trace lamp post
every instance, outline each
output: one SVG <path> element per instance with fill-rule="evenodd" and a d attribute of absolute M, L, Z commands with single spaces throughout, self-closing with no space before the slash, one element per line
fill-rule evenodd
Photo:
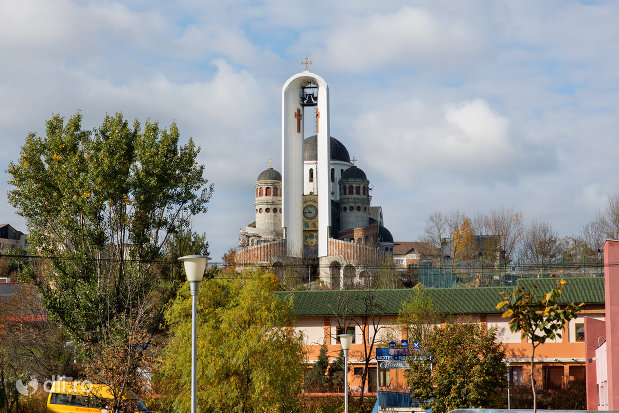
<path fill-rule="evenodd" d="M 192 297 L 192 372 L 191 395 L 191 413 L 197 413 L 197 377 L 196 373 L 197 355 L 197 305 L 197 297 L 199 286 L 203 276 L 206 265 L 206 261 L 211 259 L 209 257 L 201 255 L 188 255 L 178 259 L 183 262 L 188 282 L 190 283 L 190 289 Z"/>
<path fill-rule="evenodd" d="M 345 413 L 348 413 L 348 382 L 347 378 L 348 374 L 348 354 L 350 347 L 352 343 L 353 335 L 351 334 L 342 334 L 337 338 L 339 338 L 342 350 L 343 350 L 345 360 L 344 379 L 345 401 Z"/>

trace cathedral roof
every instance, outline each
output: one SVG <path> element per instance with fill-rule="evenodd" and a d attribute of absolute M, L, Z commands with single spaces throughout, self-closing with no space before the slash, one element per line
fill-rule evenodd
<path fill-rule="evenodd" d="M 270 180 L 281 181 L 282 177 L 280 173 L 272 168 L 268 168 L 259 174 L 257 181 L 266 180 Z"/>
<path fill-rule="evenodd" d="M 360 179 L 367 180 L 366 174 L 361 169 L 356 166 L 353 165 L 347 169 L 342 173 L 341 179 Z"/>
<path fill-rule="evenodd" d="M 338 140 L 331 136 L 330 141 L 330 152 L 331 160 L 342 161 L 350 163 L 350 156 L 346 147 Z M 317 161 L 317 137 L 318 136 L 314 135 L 309 137 L 304 140 L 304 161 Z"/>
<path fill-rule="evenodd" d="M 379 226 L 379 241 L 385 243 L 393 243 L 393 237 L 389 230 L 388 230 L 383 226 Z"/>

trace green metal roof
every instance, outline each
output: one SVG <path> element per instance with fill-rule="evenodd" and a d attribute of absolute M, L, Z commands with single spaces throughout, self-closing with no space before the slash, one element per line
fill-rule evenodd
<path fill-rule="evenodd" d="M 372 299 L 377 303 L 375 315 L 397 315 L 402 307 L 402 303 L 410 297 L 413 289 L 399 289 L 397 290 L 327 290 L 279 292 L 277 293 L 280 297 L 292 300 L 295 313 L 298 317 L 311 316 L 329 316 L 341 312 L 340 308 L 348 308 L 351 315 L 362 315 L 366 313 L 365 300 Z M 527 288 L 534 284 L 539 292 L 546 292 L 551 290 L 556 282 L 555 278 L 519 279 L 517 286 L 507 287 L 449 288 L 425 288 L 426 293 L 432 297 L 439 313 L 448 314 L 478 314 L 501 313 L 495 307 L 502 299 L 500 292 L 512 293 L 518 287 Z M 604 281 L 602 277 L 584 278 L 570 278 L 564 288 L 560 303 L 568 303 L 604 304 Z"/>

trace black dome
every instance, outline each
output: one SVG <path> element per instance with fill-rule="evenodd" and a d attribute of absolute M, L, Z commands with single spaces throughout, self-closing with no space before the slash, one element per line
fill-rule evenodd
<path fill-rule="evenodd" d="M 358 179 L 367 180 L 367 178 L 365 174 L 361 169 L 356 166 L 353 165 L 347 169 L 342 173 L 341 179 Z"/>
<path fill-rule="evenodd" d="M 393 237 L 389 230 L 388 230 L 383 226 L 379 226 L 379 242 L 393 243 Z"/>
<path fill-rule="evenodd" d="M 348 152 L 345 146 L 339 141 L 331 136 L 330 141 L 330 156 L 332 161 L 342 161 L 350 163 L 350 157 Z M 304 140 L 304 161 L 317 161 L 317 137 L 318 136 L 314 135 L 309 137 Z"/>
<path fill-rule="evenodd" d="M 272 168 L 269 168 L 260 173 L 257 179 L 257 181 L 266 180 L 270 180 L 281 181 L 282 177 L 280 173 Z"/>

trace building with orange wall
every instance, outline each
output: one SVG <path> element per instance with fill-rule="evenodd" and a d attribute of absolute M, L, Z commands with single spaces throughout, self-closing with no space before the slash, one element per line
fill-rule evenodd
<path fill-rule="evenodd" d="M 359 388 L 364 355 L 375 334 L 375 346 L 387 347 L 389 342 L 409 339 L 403 326 L 398 323 L 397 317 L 403 302 L 409 299 L 412 290 L 402 289 L 398 290 L 342 290 L 283 292 L 279 294 L 292 300 L 297 318 L 296 330 L 303 332 L 308 365 L 316 361 L 322 344 L 327 344 L 330 359 L 336 359 L 340 349 L 337 337 L 348 329 L 355 337 L 349 356 L 349 382 L 352 389 Z M 488 329 L 495 328 L 498 340 L 503 343 L 506 354 L 506 362 L 510 362 L 510 376 L 513 385 L 529 385 L 531 345 L 517 333 L 512 333 L 496 306 L 502 299 L 500 292 L 535 285 L 539 291 L 550 291 L 557 279 L 551 278 L 521 279 L 512 287 L 450 288 L 427 288 L 425 292 L 433 298 L 436 307 L 446 322 L 472 322 L 481 324 Z M 545 343 L 536 349 L 534 377 L 539 388 L 559 387 L 571 380 L 585 380 L 585 348 L 584 325 L 586 317 L 596 320 L 604 320 L 604 279 L 599 277 L 568 278 L 560 303 L 585 303 L 578 317 L 570 322 L 559 339 Z M 396 387 L 405 384 L 404 373 L 400 370 L 381 371 L 380 387 Z M 376 365 L 375 352 L 371 351 L 371 361 L 365 391 L 376 392 Z"/>

